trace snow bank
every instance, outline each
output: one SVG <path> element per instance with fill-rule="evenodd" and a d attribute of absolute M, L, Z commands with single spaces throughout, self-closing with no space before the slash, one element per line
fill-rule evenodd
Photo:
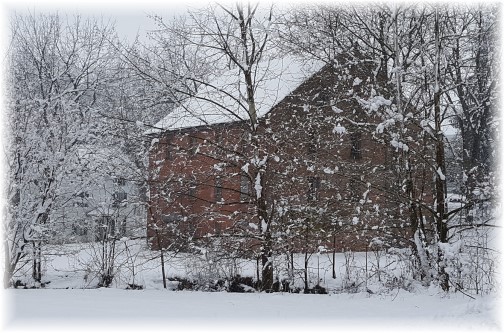
<path fill-rule="evenodd" d="M 499 324 L 495 313 L 498 300 L 496 296 L 478 297 L 474 300 L 459 293 L 447 295 L 435 288 L 426 289 L 415 284 L 410 287 L 411 292 L 396 288 L 385 289 L 369 278 L 364 292 L 317 295 L 278 293 L 259 293 L 245 294 L 221 292 L 172 291 L 163 289 L 158 260 L 151 260 L 153 254 L 141 245 L 129 242 L 132 253 L 138 251 L 136 273 L 133 280 L 126 258 L 118 258 L 121 269 L 114 284 L 116 288 L 104 289 L 65 289 L 70 288 L 93 288 L 97 283 L 85 278 L 87 264 L 94 258 L 92 248 L 79 244 L 54 247 L 45 268 L 44 280 L 51 281 L 45 289 L 10 289 L 3 292 L 10 331 L 66 331 L 81 327 L 87 331 L 95 326 L 101 331 L 108 330 L 107 324 L 115 331 L 133 330 L 144 331 L 152 325 L 179 331 L 210 329 L 242 331 L 250 328 L 256 331 L 262 326 L 272 331 L 284 331 L 288 328 L 298 329 L 302 326 L 312 330 L 319 326 L 340 330 L 345 326 L 350 330 L 381 331 L 391 332 L 395 329 L 402 332 L 413 327 L 422 331 L 429 329 L 436 331 L 497 329 Z M 309 275 L 320 279 L 321 285 L 330 291 L 338 289 L 347 281 L 355 281 L 356 275 L 348 276 L 345 264 L 348 254 L 336 253 L 336 279 L 331 278 L 331 253 L 312 255 L 309 265 Z M 203 270 L 194 258 L 190 259 L 179 253 L 180 259 L 167 254 L 166 272 L 168 277 L 191 277 L 191 269 L 200 274 Z M 376 273 L 376 263 L 370 253 L 351 253 L 350 264 L 357 269 L 354 273 L 362 273 L 367 261 L 370 272 Z M 242 261 L 233 263 L 241 276 L 254 276 L 256 270 L 255 261 Z M 401 265 L 394 269 L 395 257 L 382 254 L 380 266 L 400 273 Z M 143 285 L 145 290 L 124 290 L 126 284 L 132 282 Z M 296 268 L 304 266 L 304 256 L 297 254 L 294 258 Z M 278 269 L 280 263 L 276 262 L 274 266 Z M 381 279 L 386 279 L 384 271 Z M 366 288 L 374 294 L 365 292 Z"/>
<path fill-rule="evenodd" d="M 320 327 L 325 327 L 340 331 L 347 329 L 371 331 L 428 331 L 459 332 L 469 330 L 497 330 L 500 324 L 493 312 L 498 299 L 489 297 L 472 300 L 459 294 L 442 297 L 432 290 L 417 295 L 403 291 L 377 296 L 365 293 L 332 295 L 274 294 L 248 294 L 158 291 L 149 290 L 135 291 L 112 289 L 94 289 L 90 290 L 6 290 L 10 320 L 7 327 L 10 331 L 23 329 L 27 331 L 48 328 L 53 331 L 83 328 L 87 331 L 96 327 L 100 331 L 122 331 L 126 330 L 145 331 L 155 326 L 173 331 L 200 329 L 210 329 L 242 331 L 265 328 L 269 331 L 283 331 L 293 329 L 308 328 L 312 331 Z"/>

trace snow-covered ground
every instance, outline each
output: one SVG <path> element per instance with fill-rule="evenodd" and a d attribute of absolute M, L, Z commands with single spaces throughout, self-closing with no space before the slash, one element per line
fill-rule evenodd
<path fill-rule="evenodd" d="M 153 253 L 140 242 L 124 241 L 117 248 L 115 278 L 110 288 L 96 288 L 96 269 L 99 246 L 93 243 L 58 246 L 48 246 L 45 250 L 43 279 L 45 289 L 11 289 L 3 291 L 4 309 L 4 330 L 9 331 L 111 331 L 138 331 L 153 330 L 183 332 L 188 331 L 296 331 L 311 332 L 325 326 L 331 331 L 411 331 L 496 331 L 502 328 L 499 319 L 500 297 L 493 294 L 473 299 L 460 293 L 446 294 L 434 287 L 426 289 L 417 282 L 408 282 L 409 268 L 405 261 L 400 260 L 400 254 L 372 253 L 337 254 L 335 268 L 337 279 L 332 278 L 332 254 L 312 254 L 309 266 L 310 287 L 317 281 L 329 291 L 327 295 L 276 293 L 238 293 L 164 290 L 158 261 Z M 167 253 L 166 271 L 168 278 L 211 279 L 217 276 L 255 276 L 255 261 L 241 260 L 213 262 L 207 255 L 184 255 L 172 256 Z M 15 277 L 28 284 L 30 278 L 30 271 L 28 266 Z M 274 274 L 282 275 L 282 257 L 278 257 Z M 131 283 L 141 285 L 145 290 L 124 290 Z M 295 257 L 295 269 L 303 266 L 303 255 Z M 296 286 L 302 286 L 302 274 L 296 277 Z M 171 280 L 167 287 L 176 290 L 177 283 Z M 355 282 L 360 288 L 342 288 Z"/>
<path fill-rule="evenodd" d="M 336 253 L 334 267 L 337 278 L 332 279 L 332 253 L 312 254 L 309 259 L 308 271 L 309 287 L 312 288 L 318 283 L 330 293 L 348 290 L 350 285 L 355 285 L 354 291 L 370 290 L 375 293 L 380 293 L 383 289 L 408 284 L 411 267 L 404 260 L 400 260 L 397 253 L 392 254 L 381 251 L 380 253 Z M 43 276 L 42 281 L 47 289 L 94 289 L 98 283 L 98 273 L 102 264 L 102 249 L 99 243 L 86 243 L 82 244 L 49 245 L 44 248 Z M 168 252 L 165 255 L 165 268 L 167 279 L 186 278 L 190 280 L 197 280 L 199 284 L 215 281 L 220 278 L 228 279 L 237 276 L 256 278 L 257 264 L 255 260 L 247 259 L 221 259 L 213 257 L 211 253 L 197 254 L 172 253 Z M 149 250 L 142 241 L 124 240 L 116 245 L 114 264 L 114 278 L 110 287 L 121 289 L 127 288 L 129 283 L 139 285 L 144 289 L 163 289 L 160 262 L 157 252 Z M 294 280 L 290 286 L 304 289 L 304 254 L 294 254 Z M 274 256 L 274 275 L 280 279 L 287 278 L 286 256 Z M 19 280 L 28 287 L 32 287 L 30 261 L 26 266 L 17 273 L 13 280 Z M 168 289 L 177 289 L 177 281 L 168 281 Z M 390 287 L 384 288 L 384 284 Z"/>
<path fill-rule="evenodd" d="M 4 329 L 11 332 L 24 331 L 104 331 L 151 331 L 155 329 L 172 332 L 187 331 L 296 331 L 310 332 L 324 328 L 339 332 L 352 331 L 378 332 L 407 331 L 457 332 L 464 331 L 498 331 L 501 327 L 497 312 L 499 299 L 493 295 L 473 300 L 460 294 L 445 296 L 433 288 L 421 293 L 411 293 L 401 290 L 384 295 L 370 295 L 366 293 L 348 294 L 313 295 L 277 293 L 256 293 L 242 294 L 222 292 L 201 292 L 154 290 L 142 290 L 100 289 L 37 289 L 11 289 L 3 292 L 6 310 Z"/>

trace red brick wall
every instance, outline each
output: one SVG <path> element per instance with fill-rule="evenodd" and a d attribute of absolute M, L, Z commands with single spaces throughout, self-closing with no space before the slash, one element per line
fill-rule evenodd
<path fill-rule="evenodd" d="M 380 122 L 362 109 L 357 100 L 347 92 L 351 89 L 363 98 L 368 93 L 360 86 L 353 86 L 351 77 L 342 78 L 342 71 L 327 68 L 306 82 L 280 103 L 262 121 L 258 135 L 260 144 L 269 154 L 266 185 L 263 190 L 271 209 L 281 201 L 287 202 L 291 212 L 281 218 L 310 221 L 310 239 L 299 236 L 291 245 L 297 250 L 314 251 L 319 244 L 332 249 L 334 241 L 337 250 L 364 250 L 373 238 L 378 236 L 397 241 L 409 239 L 411 235 L 407 220 L 407 214 L 394 198 L 398 189 L 393 187 L 394 175 L 392 157 L 395 153 L 388 142 L 383 143 L 369 131 L 359 130 L 355 123 L 375 125 Z M 186 219 L 174 224 L 177 229 L 193 236 L 186 242 L 203 242 L 217 234 L 231 241 L 238 239 L 230 236 L 238 234 L 251 223 L 256 223 L 254 206 L 240 201 L 240 181 L 241 167 L 249 161 L 252 149 L 249 144 L 248 128 L 244 122 L 174 131 L 164 134 L 151 148 L 149 157 L 150 177 L 150 205 L 148 217 L 148 232 L 153 248 L 158 248 L 153 225 L 164 226 L 163 215 L 178 214 Z M 360 132 L 360 159 L 353 159 L 351 133 Z M 317 202 L 308 201 L 310 182 L 314 178 L 320 179 Z M 177 238 L 176 231 L 164 231 L 166 235 L 161 238 L 161 246 L 167 248 Z M 216 202 L 215 177 L 221 178 L 223 202 Z M 363 81 L 370 80 L 365 69 L 358 67 L 352 73 Z M 330 106 L 335 103 L 323 97 L 326 87 L 332 88 L 325 94 L 337 101 L 336 105 L 344 114 L 335 113 Z M 307 213 L 295 209 L 307 206 L 317 209 L 325 209 L 324 213 Z M 334 132 L 335 123 L 344 126 L 348 132 L 342 135 Z M 255 241 L 247 240 L 241 244 L 246 248 L 255 245 Z M 278 217 L 278 236 L 284 232 L 280 217 Z M 359 202 L 365 190 L 369 190 L 365 202 Z M 297 232 L 304 232 L 301 222 Z M 354 217 L 358 217 L 359 223 L 353 224 Z M 249 189 L 254 191 L 253 179 Z M 369 189 L 367 183 L 374 184 Z"/>

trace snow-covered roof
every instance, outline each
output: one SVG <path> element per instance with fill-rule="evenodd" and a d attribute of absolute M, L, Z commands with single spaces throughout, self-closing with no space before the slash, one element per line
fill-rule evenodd
<path fill-rule="evenodd" d="M 124 176 L 131 174 L 131 170 L 136 170 L 136 167 L 126 154 L 125 154 L 117 147 L 107 147 L 88 145 L 83 144 L 78 146 L 75 151 L 76 157 L 82 164 L 86 165 L 91 170 L 98 171 L 102 175 L 107 174 L 109 175 Z"/>
<path fill-rule="evenodd" d="M 148 130 L 145 134 L 159 133 L 164 130 L 171 130 L 238 121 L 248 119 L 246 97 L 246 87 L 243 76 L 237 68 L 229 71 L 208 85 L 203 85 L 195 96 L 176 108 L 156 124 L 153 129 Z M 292 57 L 279 58 L 259 63 L 255 75 L 256 86 L 255 91 L 256 110 L 258 118 L 263 116 L 307 79 L 321 69 L 325 63 L 319 61 L 301 62 Z"/>

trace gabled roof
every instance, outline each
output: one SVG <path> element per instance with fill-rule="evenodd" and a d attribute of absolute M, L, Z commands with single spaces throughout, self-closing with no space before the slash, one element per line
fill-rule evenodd
<path fill-rule="evenodd" d="M 117 177 L 131 175 L 132 171 L 138 169 L 126 154 L 117 147 L 107 147 L 83 144 L 78 146 L 74 152 L 76 157 L 80 163 L 87 166 L 88 170 L 96 175 L 104 176 L 105 175 Z"/>
<path fill-rule="evenodd" d="M 216 79 L 208 85 L 202 86 L 196 95 L 177 107 L 145 134 L 152 134 L 168 130 L 173 130 L 239 121 L 249 119 L 246 109 L 246 86 L 242 75 L 237 68 L 227 72 L 222 76 Z M 258 117 L 262 117 L 302 83 L 321 69 L 324 65 L 322 61 L 301 62 L 292 56 L 259 63 L 255 75 L 255 98 Z"/>

